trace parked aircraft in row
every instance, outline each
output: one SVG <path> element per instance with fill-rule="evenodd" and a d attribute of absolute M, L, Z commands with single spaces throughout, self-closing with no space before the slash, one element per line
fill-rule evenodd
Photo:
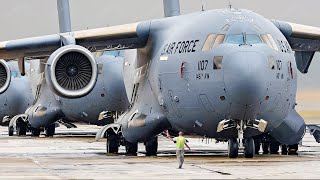
<path fill-rule="evenodd" d="M 174 131 L 182 131 L 186 134 L 204 136 L 228 142 L 228 154 L 232 159 L 238 156 L 239 148 L 243 147 L 245 157 L 252 158 L 255 152 L 254 138 L 258 139 L 267 138 L 288 146 L 290 151 L 294 152 L 298 149 L 297 145 L 304 135 L 306 127 L 304 120 L 296 111 L 297 70 L 306 73 L 314 55 L 320 48 L 320 28 L 313 27 L 276 20 L 270 20 L 249 10 L 230 8 L 205 11 L 129 24 L 36 37 L 0 42 L 0 59 L 19 59 L 20 64 L 25 59 L 41 59 L 46 62 L 44 71 L 46 84 L 57 96 L 65 98 L 81 98 L 89 94 L 100 82 L 96 83 L 99 72 L 96 61 L 92 53 L 102 51 L 124 50 L 123 79 L 130 106 L 115 122 L 107 125 L 97 134 L 98 139 L 107 133 L 107 152 L 117 152 L 120 144 L 126 145 L 127 153 L 136 154 L 138 142 L 145 142 L 147 154 L 152 155 L 157 153 L 157 135 L 167 129 Z M 165 11 L 170 15 L 177 15 L 178 1 L 166 1 L 164 5 L 172 8 Z"/>

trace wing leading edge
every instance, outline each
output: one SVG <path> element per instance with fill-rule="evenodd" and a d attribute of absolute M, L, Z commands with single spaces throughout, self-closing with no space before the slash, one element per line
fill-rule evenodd
<path fill-rule="evenodd" d="M 0 42 L 0 59 L 12 59 L 30 57 L 34 58 L 39 57 L 48 56 L 57 49 L 64 45 L 70 44 L 75 44 L 83 46 L 87 48 L 92 51 L 106 50 L 123 49 L 130 49 L 141 48 L 145 46 L 147 42 L 149 35 L 150 26 L 150 22 L 142 22 L 109 27 L 86 30 L 44 36 L 22 39 Z"/>

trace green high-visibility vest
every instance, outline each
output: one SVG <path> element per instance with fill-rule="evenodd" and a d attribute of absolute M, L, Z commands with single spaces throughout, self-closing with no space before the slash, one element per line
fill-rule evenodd
<path fill-rule="evenodd" d="M 186 140 L 183 136 L 179 136 L 178 138 L 177 136 L 176 143 L 176 147 L 179 148 L 184 148 L 184 147 Z"/>

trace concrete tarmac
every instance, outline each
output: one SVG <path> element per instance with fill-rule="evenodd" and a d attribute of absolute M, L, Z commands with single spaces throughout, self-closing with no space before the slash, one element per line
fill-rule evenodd
<path fill-rule="evenodd" d="M 105 139 L 95 143 L 93 136 L 88 136 L 83 134 L 94 134 L 99 128 L 95 126 L 89 126 L 81 125 L 76 129 L 72 129 L 70 134 L 70 129 L 62 128 L 57 129 L 57 136 L 51 138 L 47 138 L 43 136 L 37 137 L 8 137 L 6 127 L 0 127 L 0 179 L 162 179 L 240 179 L 244 178 L 265 179 L 320 179 L 320 144 L 316 143 L 313 137 L 307 133 L 304 139 L 298 156 L 276 155 L 259 155 L 252 159 L 245 159 L 242 154 L 237 159 L 229 159 L 227 156 L 227 143 L 217 143 L 213 140 L 195 138 L 189 139 L 189 144 L 193 151 L 187 151 L 183 169 L 177 169 L 178 164 L 175 155 L 175 148 L 174 144 L 163 137 L 159 138 L 159 153 L 157 157 L 146 157 L 143 144 L 139 144 L 139 152 L 137 157 L 128 157 L 124 155 L 125 149 L 121 146 L 119 155 L 105 155 Z"/>

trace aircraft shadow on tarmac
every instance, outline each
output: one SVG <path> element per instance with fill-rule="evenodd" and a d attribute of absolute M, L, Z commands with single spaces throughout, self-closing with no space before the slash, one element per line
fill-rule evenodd
<path fill-rule="evenodd" d="M 226 150 L 194 150 L 192 151 L 186 151 L 185 153 L 185 157 L 187 158 L 191 158 L 196 160 L 199 159 L 204 159 L 208 160 L 213 159 L 224 159 L 229 161 L 233 159 L 228 158 L 228 155 Z M 125 157 L 132 158 L 136 157 L 139 158 L 158 158 L 156 157 L 163 158 L 176 158 L 176 154 L 175 150 L 166 150 L 162 151 L 158 151 L 158 152 L 157 156 L 146 156 L 146 152 L 144 151 L 139 151 L 137 156 L 127 156 L 125 152 L 121 152 L 116 154 L 110 153 L 107 154 L 102 152 L 94 153 L 97 155 L 101 155 L 109 157 L 117 157 L 121 158 Z M 272 154 L 263 154 L 259 153 L 261 154 L 255 156 L 255 158 L 251 160 L 272 159 L 278 159 L 279 161 L 284 160 L 289 158 L 296 159 L 296 157 L 302 157 L 302 152 L 301 155 L 290 155 Z M 244 155 L 244 154 L 240 152 L 239 157 L 234 159 L 234 160 L 238 161 L 239 160 L 244 161 L 248 160 L 249 162 L 250 160 L 251 159 L 243 159 Z"/>

